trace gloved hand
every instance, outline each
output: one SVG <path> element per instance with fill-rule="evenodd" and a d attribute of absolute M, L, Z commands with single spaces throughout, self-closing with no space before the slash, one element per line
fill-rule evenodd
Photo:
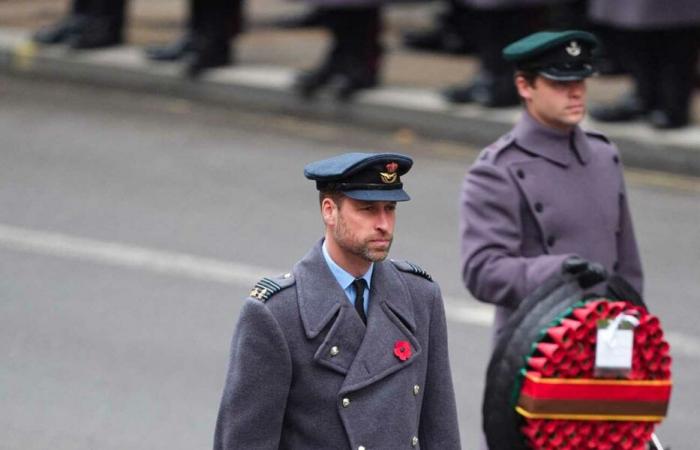
<path fill-rule="evenodd" d="M 579 286 L 583 289 L 587 289 L 607 279 L 608 275 L 605 269 L 601 264 L 590 262 L 578 256 L 573 256 L 566 259 L 562 264 L 562 269 L 564 273 L 568 273 L 572 275 L 577 279 Z"/>

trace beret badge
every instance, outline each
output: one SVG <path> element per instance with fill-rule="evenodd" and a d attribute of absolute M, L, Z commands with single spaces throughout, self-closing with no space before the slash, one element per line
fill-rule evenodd
<path fill-rule="evenodd" d="M 579 56 L 581 54 L 582 50 L 580 46 L 576 40 L 570 42 L 570 44 L 566 47 L 566 51 L 570 56 L 575 57 Z"/>
<path fill-rule="evenodd" d="M 383 183 L 392 184 L 396 182 L 398 178 L 398 174 L 396 172 L 398 168 L 398 163 L 394 162 L 390 162 L 385 165 L 386 172 L 380 172 L 380 176 Z"/>

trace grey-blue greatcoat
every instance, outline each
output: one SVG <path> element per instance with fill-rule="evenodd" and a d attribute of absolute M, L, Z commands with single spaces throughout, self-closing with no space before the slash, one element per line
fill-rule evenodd
<path fill-rule="evenodd" d="M 670 0 L 666 1 L 654 0 L 588 0 L 589 17 L 595 22 L 631 30 L 644 30 L 665 29 L 682 26 L 700 25 L 700 2 L 696 0 Z"/>
<path fill-rule="evenodd" d="M 570 133 L 555 130 L 541 124 L 525 112 L 512 131 L 484 149 L 465 177 L 462 190 L 460 226 L 463 282 L 476 299 L 496 305 L 495 331 L 497 332 L 520 301 L 559 269 L 566 258 L 576 255 L 601 264 L 611 273 L 618 273 L 642 293 L 642 269 L 629 211 L 621 161 L 617 149 L 601 134 L 584 131 L 578 126 Z"/>
<path fill-rule="evenodd" d="M 375 263 L 371 286 L 366 328 L 327 266 L 319 243 L 292 269 L 294 284 L 282 290 L 264 302 L 251 298 L 245 300 L 233 338 L 230 362 L 215 434 L 214 449 L 270 450 L 274 449 L 307 450 L 355 449 L 382 450 L 407 449 L 450 450 L 460 448 L 456 407 L 449 363 L 444 308 L 438 285 L 417 274 L 398 270 L 396 264 L 388 261 Z M 410 342 L 412 354 L 406 362 L 393 355 L 396 341 Z"/>

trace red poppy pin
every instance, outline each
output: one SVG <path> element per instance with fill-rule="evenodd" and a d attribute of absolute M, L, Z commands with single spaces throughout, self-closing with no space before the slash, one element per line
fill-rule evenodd
<path fill-rule="evenodd" d="M 411 356 L 411 348 L 409 342 L 405 341 L 396 341 L 394 347 L 394 354 L 399 360 L 404 361 L 408 360 Z"/>
<path fill-rule="evenodd" d="M 386 166 L 387 172 L 392 173 L 396 172 L 396 171 L 398 168 L 398 164 L 395 162 L 389 162 L 391 163 L 387 163 Z"/>

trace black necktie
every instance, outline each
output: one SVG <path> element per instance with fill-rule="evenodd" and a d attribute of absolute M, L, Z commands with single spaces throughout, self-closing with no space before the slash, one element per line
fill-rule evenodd
<path fill-rule="evenodd" d="M 362 320 L 366 325 L 366 315 L 364 309 L 364 291 L 366 288 L 366 282 L 363 278 L 353 280 L 353 285 L 355 292 L 355 304 L 354 302 L 355 309 Z"/>

